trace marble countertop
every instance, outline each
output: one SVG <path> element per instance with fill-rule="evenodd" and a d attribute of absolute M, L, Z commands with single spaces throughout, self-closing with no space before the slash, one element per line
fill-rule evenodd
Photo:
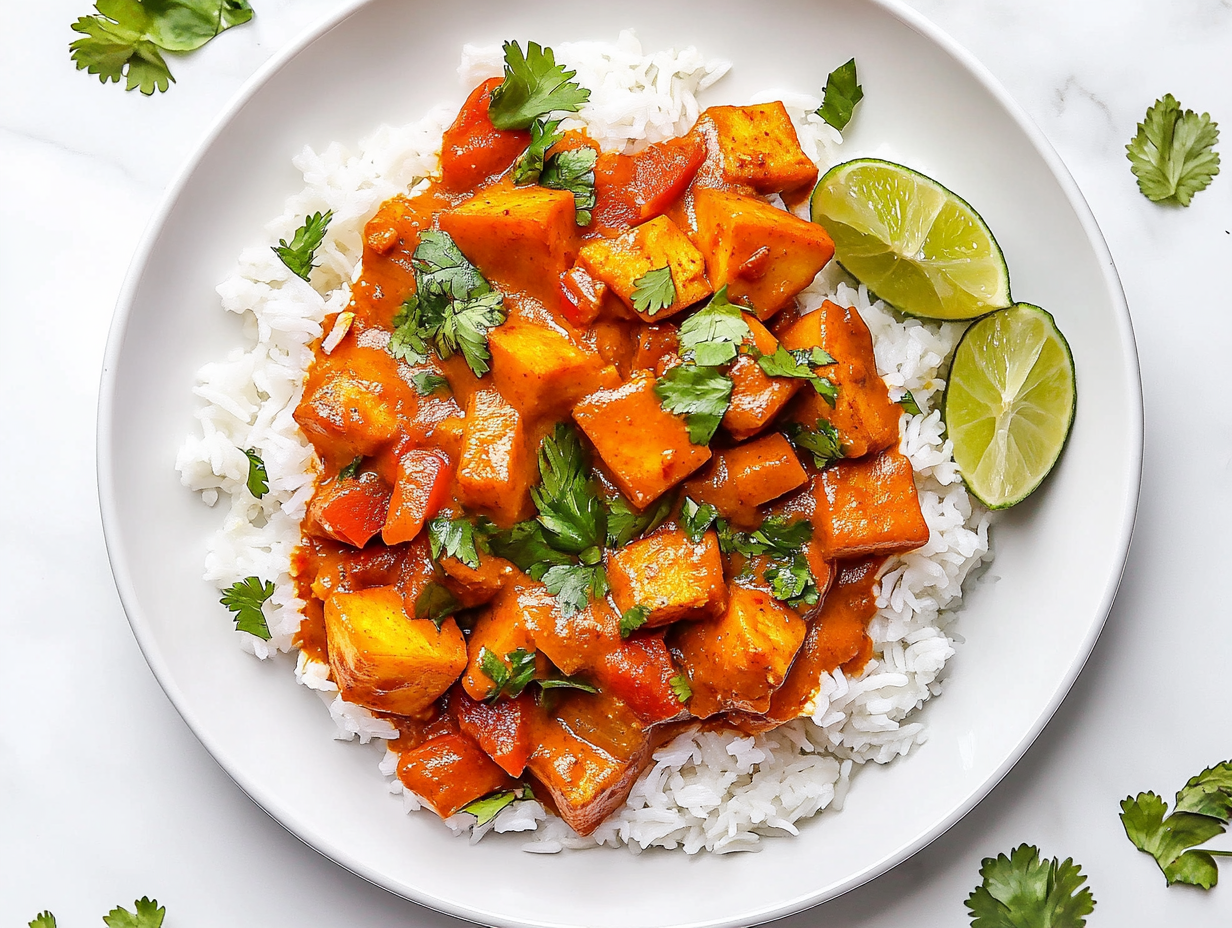
<path fill-rule="evenodd" d="M 301 844 L 253 804 L 211 759 L 164 696 L 136 646 L 112 583 L 97 509 L 93 434 L 99 374 L 112 309 L 130 258 L 166 184 L 243 81 L 292 37 L 338 8 L 340 0 L 260 0 L 254 22 L 173 65 L 178 82 L 169 93 L 148 100 L 74 71 L 67 57 L 68 23 L 89 11 L 87 0 L 6 3 L 0 54 L 0 258 L 5 286 L 0 302 L 0 392 L 5 436 L 0 446 L 0 549 L 6 709 L 0 722 L 0 923 L 18 926 L 49 907 L 64 925 L 95 924 L 113 906 L 149 893 L 168 907 L 168 926 L 399 924 L 441 926 L 462 924 L 376 889 Z M 980 806 L 932 846 L 876 881 L 783 925 L 879 926 L 967 924 L 962 901 L 977 883 L 981 859 L 1026 842 L 1081 863 L 1099 902 L 1091 925 L 1222 927 L 1232 923 L 1232 889 L 1167 888 L 1153 863 L 1127 843 L 1116 814 L 1120 798 L 1149 788 L 1167 796 L 1202 767 L 1232 757 L 1232 704 L 1226 667 L 1232 648 L 1232 610 L 1196 566 L 1219 550 L 1232 512 L 1232 407 L 1225 379 L 1232 343 L 1225 261 L 1232 262 L 1232 178 L 1220 177 L 1185 210 L 1155 206 L 1138 193 L 1123 151 L 1147 105 L 1166 92 L 1219 120 L 1232 120 L 1232 4 L 1227 0 L 909 0 L 974 53 L 1036 120 L 1074 174 L 1106 235 L 1126 290 L 1142 358 L 1146 409 L 1145 469 L 1137 529 L 1123 584 L 1100 642 L 1068 699 L 1028 754 Z"/>

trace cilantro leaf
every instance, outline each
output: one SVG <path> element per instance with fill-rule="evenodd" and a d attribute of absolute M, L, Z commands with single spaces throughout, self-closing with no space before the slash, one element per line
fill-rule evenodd
<path fill-rule="evenodd" d="M 601 564 L 590 565 L 569 563 L 550 567 L 543 575 L 542 580 L 550 593 L 557 598 L 563 616 L 568 617 L 584 610 L 591 600 L 604 597 L 610 589 L 605 570 Z"/>
<path fill-rule="evenodd" d="M 514 790 L 506 790 L 497 792 L 473 801 L 459 809 L 459 812 L 469 813 L 476 817 L 476 827 L 484 826 L 493 820 L 501 811 L 519 798 L 519 792 Z"/>
<path fill-rule="evenodd" d="M 436 345 L 438 354 L 443 360 L 460 351 L 471 371 L 479 378 L 489 371 L 490 352 L 488 345 L 488 330 L 502 324 L 505 318 L 503 307 L 503 297 L 496 291 L 451 303 L 451 311 L 444 315 L 436 334 Z"/>
<path fill-rule="evenodd" d="M 1227 824 L 1232 816 L 1232 761 L 1226 761 L 1206 769 L 1189 780 L 1176 796 L 1175 811 L 1195 813 L 1216 818 Z"/>
<path fill-rule="evenodd" d="M 1163 873 L 1168 885 L 1179 882 L 1208 889 L 1217 884 L 1218 874 L 1214 860 L 1207 851 L 1190 849 L 1225 832 L 1224 823 L 1212 817 L 1179 811 L 1168 816 L 1166 802 L 1151 791 L 1122 800 L 1120 817 L 1127 836 L 1138 849 L 1152 855 Z"/>
<path fill-rule="evenodd" d="M 411 258 L 418 291 L 428 291 L 434 295 L 463 299 L 484 294 L 491 290 L 490 285 L 477 268 L 465 256 L 449 234 L 441 230 L 429 229 L 421 233 L 419 242 Z"/>
<path fill-rule="evenodd" d="M 966 900 L 973 928 L 1082 928 L 1096 905 L 1089 888 L 1085 887 L 1086 877 L 1072 859 L 1041 861 L 1037 848 L 1023 844 L 1007 855 L 984 859 L 980 871 L 983 881 Z"/>
<path fill-rule="evenodd" d="M 538 520 L 546 531 L 549 544 L 561 552 L 578 555 L 604 542 L 606 523 L 604 508 L 590 475 L 586 454 L 575 429 L 565 423 L 558 423 L 553 434 L 544 438 L 540 443 L 538 458 L 541 482 L 530 491 L 539 513 Z"/>
<path fill-rule="evenodd" d="M 765 519 L 760 527 L 752 533 L 738 533 L 731 537 L 734 549 L 747 556 L 768 555 L 774 557 L 793 557 L 812 539 L 813 529 L 811 521 L 807 519 L 792 521 L 783 516 L 772 516 Z"/>
<path fill-rule="evenodd" d="M 271 248 L 290 271 L 307 282 L 311 272 L 316 266 L 313 262 L 316 251 L 323 241 L 332 217 L 332 209 L 323 214 L 319 212 L 306 216 L 304 222 L 295 232 L 290 243 L 283 239 L 279 239 L 279 245 Z"/>
<path fill-rule="evenodd" d="M 435 562 L 443 556 L 455 558 L 472 569 L 478 569 L 480 562 L 476 541 L 474 526 L 465 518 L 451 518 L 447 516 L 438 516 L 428 522 L 428 530 L 431 555 Z"/>
<path fill-rule="evenodd" d="M 568 554 L 558 551 L 549 543 L 542 525 L 537 520 L 519 522 L 509 529 L 497 532 L 490 537 L 488 543 L 493 554 L 511 561 L 534 580 L 541 580 L 550 567 L 572 563 L 573 559 Z"/>
<path fill-rule="evenodd" d="M 358 455 L 348 464 L 341 469 L 338 474 L 338 480 L 344 480 L 355 479 L 364 460 L 364 455 Z"/>
<path fill-rule="evenodd" d="M 461 608 L 461 604 L 451 591 L 440 583 L 434 581 L 427 584 L 416 598 L 414 605 L 414 618 L 431 620 L 439 632 L 446 619 L 453 615 Z"/>
<path fill-rule="evenodd" d="M 796 448 L 811 452 L 816 468 L 822 469 L 845 456 L 837 429 L 828 420 L 818 417 L 816 429 L 809 429 L 802 424 L 794 422 L 786 424 L 782 430 Z"/>
<path fill-rule="evenodd" d="M 427 361 L 431 332 L 427 331 L 418 293 L 411 293 L 405 300 L 393 320 L 393 331 L 386 350 L 395 358 L 413 364 Z"/>
<path fill-rule="evenodd" d="M 1127 156 L 1141 192 L 1152 201 L 1174 203 L 1184 207 L 1189 205 L 1194 194 L 1206 188 L 1219 172 L 1220 157 L 1213 147 L 1218 139 L 1218 125 L 1205 113 L 1200 115 L 1191 110 L 1182 110 L 1181 105 L 1170 93 L 1149 107 L 1134 137 L 1126 147 Z"/>
<path fill-rule="evenodd" d="M 771 595 L 776 599 L 786 603 L 794 608 L 816 605 L 820 598 L 820 593 L 806 557 L 799 553 L 789 558 L 777 559 L 765 568 L 763 576 L 771 588 Z"/>
<path fill-rule="evenodd" d="M 846 128 L 852 117 L 855 106 L 864 98 L 863 90 L 858 81 L 855 59 L 853 58 L 829 73 L 824 90 L 823 103 L 816 112 L 825 122 L 841 132 Z"/>
<path fill-rule="evenodd" d="M 486 648 L 481 646 L 479 657 L 480 669 L 495 685 L 486 698 L 488 702 L 494 702 L 503 695 L 515 699 L 533 679 L 536 667 L 536 654 L 520 647 L 510 652 L 503 659 Z"/>
<path fill-rule="evenodd" d="M 37 915 L 28 924 L 28 928 L 57 928 L 54 915 L 49 911 L 43 911 Z"/>
<path fill-rule="evenodd" d="M 536 118 L 555 112 L 575 112 L 589 99 L 590 91 L 573 82 L 576 72 L 556 65 L 553 50 L 529 41 L 525 56 L 517 42 L 505 42 L 504 47 L 504 80 L 492 91 L 489 106 L 489 118 L 496 129 L 505 130 L 527 129 Z"/>
<path fill-rule="evenodd" d="M 654 391 L 664 409 L 685 418 L 690 441 L 697 445 L 707 445 L 712 438 L 729 406 L 733 387 L 732 380 L 716 368 L 686 363 L 672 368 L 657 380 Z"/>
<path fill-rule="evenodd" d="M 649 609 L 644 605 L 638 604 L 625 611 L 620 617 L 619 627 L 621 638 L 628 638 L 631 633 L 645 624 L 649 617 Z"/>
<path fill-rule="evenodd" d="M 653 316 L 658 312 L 671 306 L 676 300 L 677 294 L 669 264 L 664 267 L 650 270 L 634 281 L 634 290 L 631 297 L 634 308 L 638 311 Z"/>
<path fill-rule="evenodd" d="M 592 218 L 591 210 L 596 206 L 595 177 L 594 169 L 597 158 L 596 152 L 588 146 L 559 152 L 547 159 L 539 176 L 539 184 L 544 187 L 569 191 L 574 195 L 577 226 L 587 226 Z"/>
<path fill-rule="evenodd" d="M 547 151 L 564 137 L 564 133 L 557 130 L 561 120 L 547 120 L 541 117 L 535 120 L 530 126 L 531 140 L 528 148 L 519 159 L 513 171 L 513 180 L 516 185 L 532 184 L 538 181 L 543 168 Z"/>
<path fill-rule="evenodd" d="M 250 448 L 243 452 L 247 458 L 249 463 L 246 487 L 254 498 L 261 499 L 268 491 L 268 476 L 265 464 L 254 448 Z"/>
<path fill-rule="evenodd" d="M 902 397 L 898 400 L 898 404 L 910 415 L 921 415 L 922 411 L 910 390 L 904 390 Z"/>
<path fill-rule="evenodd" d="M 546 678 L 536 681 L 541 690 L 564 689 L 570 689 L 595 694 L 599 692 L 598 688 L 579 679 L 570 677 Z"/>
<path fill-rule="evenodd" d="M 679 329 L 679 340 L 682 357 L 692 351 L 692 360 L 700 366 L 719 366 L 735 359 L 739 346 L 744 340 L 753 338 L 751 330 L 742 317 L 740 308 L 728 301 L 726 284 L 716 292 L 705 306 L 684 320 Z"/>
<path fill-rule="evenodd" d="M 607 500 L 607 546 L 617 550 L 635 539 L 653 531 L 666 520 L 674 504 L 675 493 L 668 493 L 659 497 L 656 503 L 639 513 L 622 494 Z"/>
<path fill-rule="evenodd" d="M 275 586 L 271 581 L 262 582 L 257 576 L 252 576 L 237 582 L 223 592 L 219 602 L 235 615 L 235 623 L 238 631 L 245 632 L 267 641 L 272 638 L 261 606 L 274 594 Z"/>
<path fill-rule="evenodd" d="M 719 514 L 717 508 L 709 503 L 700 504 L 687 497 L 683 500 L 680 523 L 692 542 L 696 543 L 700 542 L 705 533 L 718 518 Z"/>
<path fill-rule="evenodd" d="M 805 379 L 812 384 L 816 392 L 824 398 L 831 407 L 835 406 L 837 397 L 837 387 L 827 378 L 818 375 L 813 371 L 813 366 L 823 366 L 836 363 L 822 348 L 789 350 L 779 345 L 773 355 L 760 355 L 757 362 L 764 373 L 769 376 Z"/>
<path fill-rule="evenodd" d="M 669 685 L 679 702 L 685 703 L 690 699 L 693 694 L 690 681 L 688 675 L 683 671 L 670 678 Z"/>
<path fill-rule="evenodd" d="M 165 916 L 165 907 L 159 907 L 157 901 L 144 897 L 134 902 L 135 912 L 131 912 L 121 907 L 114 908 L 108 915 L 103 917 L 104 924 L 110 928 L 160 928 Z"/>
<path fill-rule="evenodd" d="M 430 371 L 421 371 L 411 375 L 412 386 L 420 396 L 428 396 L 439 393 L 448 396 L 451 392 L 450 384 L 444 376 Z"/>

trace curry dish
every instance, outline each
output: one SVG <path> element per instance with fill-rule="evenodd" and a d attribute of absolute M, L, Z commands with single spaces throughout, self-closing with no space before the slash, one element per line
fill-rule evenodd
<path fill-rule="evenodd" d="M 785 209 L 805 199 L 818 179 L 782 104 L 710 107 L 689 133 L 627 155 L 601 151 L 580 131 L 567 132 L 546 149 L 538 130 L 496 128 L 489 112 L 499 77 L 476 87 L 444 137 L 440 175 L 414 194 L 387 200 L 365 229 L 362 269 L 346 311 L 327 318 L 295 417 L 322 465 L 293 566 L 306 615 L 296 644 L 326 663 L 344 698 L 390 719 L 398 728 L 398 774 L 404 785 L 444 818 L 487 796 L 529 789 L 584 835 L 623 803 L 656 746 L 691 724 L 759 732 L 807 714 L 823 671 L 858 672 L 872 654 L 866 624 L 875 613 L 875 582 L 884 559 L 928 542 L 910 462 L 898 452 L 900 410 L 877 373 L 870 333 L 855 309 L 830 303 L 801 314 L 795 299 L 834 255 L 826 231 Z"/>

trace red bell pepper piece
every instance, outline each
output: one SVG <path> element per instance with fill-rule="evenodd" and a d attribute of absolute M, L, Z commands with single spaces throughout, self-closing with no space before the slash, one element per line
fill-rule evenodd
<path fill-rule="evenodd" d="M 502 83 L 503 78 L 492 78 L 481 83 L 468 97 L 452 125 L 444 131 L 441 157 L 442 185 L 448 189 L 461 191 L 473 188 L 492 176 L 503 173 L 529 145 L 530 133 L 526 130 L 499 130 L 494 127 L 488 115 L 491 91 Z"/>
<path fill-rule="evenodd" d="M 391 488 L 374 472 L 366 472 L 357 478 L 335 481 L 319 489 L 309 508 L 308 519 L 309 532 L 331 538 L 361 549 L 384 525 L 389 507 Z"/>
<path fill-rule="evenodd" d="M 433 738 L 413 750 L 401 754 L 398 765 L 398 775 L 401 782 L 443 818 L 450 816 L 471 802 L 495 791 L 512 787 L 516 784 L 487 756 L 475 741 L 462 733 Z"/>
<path fill-rule="evenodd" d="M 450 463 L 444 455 L 431 450 L 413 449 L 402 455 L 399 461 L 396 480 L 382 532 L 386 544 L 398 544 L 412 540 L 418 535 L 426 521 L 436 515 L 448 496 Z"/>
<path fill-rule="evenodd" d="M 531 727 L 532 701 L 527 692 L 514 699 L 503 699 L 493 704 L 476 701 L 459 685 L 454 688 L 449 698 L 450 710 L 457 720 L 461 730 L 475 740 L 484 751 L 508 774 L 515 777 L 520 776 L 532 751 Z"/>
<path fill-rule="evenodd" d="M 633 179 L 636 200 L 639 204 L 639 221 L 645 221 L 663 214 L 682 195 L 705 160 L 705 147 L 700 137 L 691 134 L 686 136 L 653 144 L 634 156 Z"/>

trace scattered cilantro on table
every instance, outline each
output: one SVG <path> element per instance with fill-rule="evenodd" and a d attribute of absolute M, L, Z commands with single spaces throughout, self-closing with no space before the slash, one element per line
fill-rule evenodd
<path fill-rule="evenodd" d="M 577 226 L 587 226 L 593 217 L 591 211 L 596 205 L 595 176 L 596 152 L 587 146 L 558 152 L 547 159 L 539 175 L 538 183 L 543 187 L 571 192 L 574 196 Z"/>
<path fill-rule="evenodd" d="M 556 112 L 576 112 L 589 98 L 591 92 L 571 80 L 577 73 L 556 64 L 553 51 L 534 42 L 529 42 L 524 56 L 519 43 L 504 42 L 504 80 L 492 91 L 489 106 L 489 118 L 496 129 L 513 130 L 530 128 L 535 119 Z"/>
<path fill-rule="evenodd" d="M 246 487 L 254 498 L 261 499 L 268 491 L 268 475 L 266 467 L 262 459 L 252 447 L 243 451 L 248 461 L 248 472 L 246 480 Z"/>
<path fill-rule="evenodd" d="M 1214 147 L 1219 135 L 1217 125 L 1208 114 L 1182 109 L 1180 103 L 1169 93 L 1149 108 L 1134 137 L 1125 148 L 1141 192 L 1152 201 L 1188 206 L 1194 195 L 1207 187 L 1219 172 L 1220 158 Z"/>
<path fill-rule="evenodd" d="M 528 148 L 520 157 L 513 171 L 513 180 L 516 185 L 532 184 L 538 181 L 542 172 L 547 151 L 564 137 L 564 133 L 557 130 L 561 120 L 549 120 L 539 116 L 530 126 L 531 140 Z"/>
<path fill-rule="evenodd" d="M 1128 838 L 1140 850 L 1154 857 L 1168 884 L 1181 883 L 1209 889 L 1217 884 L 1218 872 L 1215 856 L 1232 856 L 1232 852 L 1197 848 L 1201 844 L 1224 833 L 1232 815 L 1232 761 L 1226 761 L 1207 769 L 1190 779 L 1176 795 L 1173 811 L 1169 814 L 1164 800 L 1152 792 L 1145 792 L 1122 800 L 1120 817 Z"/>
<path fill-rule="evenodd" d="M 261 606 L 274 594 L 275 586 L 271 581 L 261 581 L 257 576 L 251 576 L 232 585 L 223 592 L 220 602 L 235 615 L 236 630 L 248 633 L 267 641 L 272 638 Z"/>
<path fill-rule="evenodd" d="M 102 83 L 126 81 L 126 90 L 138 90 L 148 96 L 156 91 L 165 92 L 174 80 L 162 51 L 186 52 L 195 50 L 225 30 L 252 20 L 253 10 L 246 0 L 98 0 L 95 5 L 96 14 L 80 17 L 70 27 L 83 36 L 70 44 L 71 58 L 79 69 L 97 75 Z"/>
<path fill-rule="evenodd" d="M 304 223 L 296 230 L 290 243 L 281 238 L 278 245 L 271 248 L 288 269 L 303 280 L 308 281 L 311 271 L 317 266 L 313 263 L 316 251 L 322 243 L 332 217 L 332 210 L 323 213 L 317 212 L 305 217 Z"/>
<path fill-rule="evenodd" d="M 983 881 L 966 900 L 973 928 L 1083 928 L 1095 905 L 1095 900 L 1089 888 L 1084 887 L 1086 877 L 1071 859 L 1042 861 L 1037 848 L 1023 844 L 1006 855 L 984 859 L 980 871 Z"/>
<path fill-rule="evenodd" d="M 705 445 L 710 442 L 729 406 L 733 389 L 733 381 L 717 368 L 687 362 L 670 369 L 656 381 L 654 391 L 665 410 L 684 417 L 690 441 L 697 445 Z"/>
<path fill-rule="evenodd" d="M 54 915 L 49 911 L 44 911 L 36 915 L 28 924 L 28 928 L 57 928 Z"/>
<path fill-rule="evenodd" d="M 855 106 L 864 98 L 863 90 L 858 81 L 856 62 L 854 57 L 829 74 L 825 85 L 823 103 L 815 113 L 835 129 L 843 131 L 851 120 Z"/>
<path fill-rule="evenodd" d="M 634 281 L 634 288 L 631 297 L 634 308 L 638 311 L 653 316 L 660 311 L 669 307 L 676 301 L 677 294 L 669 264 L 664 267 L 650 270 Z"/>

